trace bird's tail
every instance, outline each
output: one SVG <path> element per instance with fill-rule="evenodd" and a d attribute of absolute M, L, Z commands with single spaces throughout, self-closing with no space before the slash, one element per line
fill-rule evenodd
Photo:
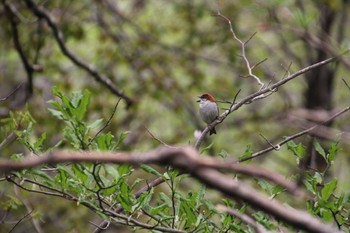
<path fill-rule="evenodd" d="M 214 126 L 213 128 L 210 128 L 210 135 L 215 134 L 216 134 L 216 130 Z"/>

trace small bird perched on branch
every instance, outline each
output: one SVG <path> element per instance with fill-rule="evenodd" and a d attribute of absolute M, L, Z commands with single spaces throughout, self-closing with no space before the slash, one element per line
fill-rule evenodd
<path fill-rule="evenodd" d="M 203 121 L 207 123 L 208 125 L 215 121 L 219 115 L 219 109 L 214 97 L 210 94 L 207 93 L 197 97 L 200 99 L 196 102 L 199 102 L 200 110 L 199 108 L 200 115 Z M 215 134 L 216 134 L 216 132 L 215 127 L 210 127 L 210 135 Z"/>

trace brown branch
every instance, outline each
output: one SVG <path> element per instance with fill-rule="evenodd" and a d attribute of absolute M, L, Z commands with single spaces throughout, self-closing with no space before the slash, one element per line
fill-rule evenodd
<path fill-rule="evenodd" d="M 134 153 L 120 152 L 116 153 L 112 152 L 93 152 L 55 151 L 43 156 L 27 156 L 19 162 L 7 159 L 0 160 L 0 172 L 6 173 L 7 172 L 20 170 L 34 167 L 46 164 L 55 164 L 65 162 L 98 162 L 123 164 L 124 163 L 137 165 L 142 163 L 153 164 L 162 164 L 174 166 L 181 168 L 190 172 L 193 168 L 202 167 L 219 170 L 224 170 L 256 177 L 266 179 L 284 187 L 291 193 L 299 195 L 304 195 L 298 188 L 296 184 L 288 181 L 282 176 L 264 169 L 249 165 L 244 165 L 228 163 L 226 161 L 218 160 L 214 158 L 203 158 L 199 156 L 197 152 L 193 153 L 191 147 L 178 148 L 174 147 L 165 147 L 160 149 L 144 153 Z M 147 186 L 135 193 L 136 197 L 151 188 L 161 183 L 162 177 L 151 182 Z M 179 156 L 177 159 L 170 157 L 173 155 Z"/>
<path fill-rule="evenodd" d="M 23 82 L 21 83 L 12 91 L 6 96 L 2 98 L 0 98 L 0 102 L 3 101 L 5 101 L 20 89 L 20 88 L 23 84 Z"/>
<path fill-rule="evenodd" d="M 114 94 L 123 99 L 126 103 L 127 107 L 129 107 L 132 105 L 133 101 L 120 90 L 112 83 L 110 79 L 98 72 L 92 65 L 87 63 L 76 56 L 69 50 L 64 41 L 63 35 L 54 21 L 50 14 L 44 7 L 38 6 L 31 0 L 26 0 L 25 2 L 32 12 L 38 17 L 45 20 L 52 31 L 55 39 L 59 46 L 63 54 L 67 57 L 76 65 L 81 68 L 94 77 L 96 81 L 100 83 L 106 87 Z"/>
<path fill-rule="evenodd" d="M 255 79 L 261 87 L 260 89 L 262 89 L 264 87 L 264 83 L 252 72 L 256 65 L 251 66 L 249 61 L 246 55 L 246 46 L 249 42 L 256 34 L 257 33 L 252 34 L 250 38 L 246 41 L 244 42 L 238 38 L 233 29 L 232 23 L 230 19 L 224 15 L 223 16 L 219 10 L 216 15 L 217 16 L 223 18 L 229 25 L 230 31 L 234 39 L 240 44 L 241 48 L 241 55 L 246 65 L 246 67 L 248 71 L 248 77 L 251 77 Z"/>
<path fill-rule="evenodd" d="M 87 147 L 89 147 L 92 143 L 96 139 L 98 135 L 102 133 L 105 128 L 111 123 L 112 119 L 114 116 L 116 112 L 118 106 L 120 102 L 121 98 L 119 98 L 117 102 L 118 103 L 116 103 L 111 115 L 103 127 L 96 133 L 92 139 L 90 139 L 88 144 Z"/>
<path fill-rule="evenodd" d="M 330 122 L 336 118 L 349 111 L 350 110 L 350 106 L 348 106 L 335 114 L 320 124 L 315 125 L 305 130 L 299 132 L 293 135 L 286 137 L 285 138 L 285 139 L 275 145 L 271 145 L 271 146 L 265 149 L 258 152 L 252 154 L 251 156 L 235 161 L 234 162 L 238 163 L 246 161 L 262 155 L 273 150 L 275 150 L 275 148 L 279 148 L 281 146 L 294 139 L 311 132 L 317 128 Z"/>
<path fill-rule="evenodd" d="M 30 97 L 33 93 L 33 74 L 35 70 L 28 60 L 27 56 L 25 54 L 19 39 L 19 35 L 17 26 L 15 10 L 14 10 L 12 5 L 8 4 L 6 1 L 2 1 L 5 7 L 5 11 L 7 14 L 7 18 L 9 19 L 12 31 L 14 45 L 20 57 L 24 67 L 27 74 L 28 82 L 27 88 L 28 92 L 28 95 L 26 95 L 26 98 Z"/>
<path fill-rule="evenodd" d="M 31 214 L 34 210 L 33 209 L 26 214 L 18 221 L 16 223 L 8 233 L 11 233 L 16 227 L 19 223 L 20 223 L 26 218 L 31 215 Z"/>
<path fill-rule="evenodd" d="M 124 164 L 136 164 L 150 163 L 166 165 L 170 165 L 190 174 L 203 183 L 233 198 L 242 200 L 256 208 L 262 210 L 291 225 L 304 230 L 317 233 L 321 233 L 336 232 L 336 230 L 329 226 L 324 224 L 317 219 L 302 211 L 286 207 L 275 200 L 271 200 L 251 187 L 243 183 L 223 174 L 216 170 L 218 168 L 230 170 L 248 174 L 253 174 L 253 171 L 261 170 L 253 167 L 236 164 L 227 165 L 222 161 L 212 158 L 204 158 L 198 154 L 196 150 L 190 147 L 174 148 L 163 147 L 156 150 L 143 153 L 138 153 L 120 152 L 116 153 L 110 152 L 82 152 L 54 151 L 45 155 L 39 156 L 28 156 L 20 161 L 15 161 L 7 159 L 0 160 L 0 172 L 6 172 L 35 167 L 40 165 L 49 164 L 51 165 L 63 162 L 71 162 L 75 163 L 82 162 L 94 162 Z M 270 172 L 268 177 L 277 175 Z"/>
<path fill-rule="evenodd" d="M 331 233 L 340 232 L 329 225 L 324 224 L 318 219 L 310 215 L 306 212 L 286 207 L 275 200 L 266 199 L 266 197 L 256 192 L 256 190 L 222 174 L 214 170 L 205 168 L 195 170 L 192 174 L 203 183 L 225 194 L 234 199 L 239 199 L 250 204 L 255 208 L 260 209 L 293 226 L 300 229 L 315 233 L 326 233 L 333 232 Z"/>
<path fill-rule="evenodd" d="M 292 74 L 291 74 L 270 86 L 260 90 L 246 97 L 239 101 L 235 104 L 228 110 L 227 110 L 218 117 L 218 119 L 213 122 L 210 126 L 206 127 L 200 136 L 197 140 L 195 144 L 195 148 L 198 150 L 205 136 L 209 131 L 209 127 L 214 127 L 224 121 L 228 115 L 235 111 L 244 105 L 252 102 L 258 99 L 266 98 L 269 95 L 263 95 L 270 92 L 275 92 L 276 89 L 281 86 L 292 80 L 309 71 L 319 67 L 327 64 L 336 60 L 341 56 L 344 54 L 342 54 L 339 56 L 330 58 L 319 62 L 304 68 Z"/>
<path fill-rule="evenodd" d="M 267 233 L 272 231 L 269 231 L 265 230 L 265 228 L 257 223 L 258 222 L 249 216 L 244 214 L 243 214 L 236 210 L 231 208 L 229 208 L 223 205 L 218 205 L 217 208 L 219 211 L 226 212 L 226 213 L 235 217 L 239 219 L 246 224 L 251 225 L 257 233 Z"/>

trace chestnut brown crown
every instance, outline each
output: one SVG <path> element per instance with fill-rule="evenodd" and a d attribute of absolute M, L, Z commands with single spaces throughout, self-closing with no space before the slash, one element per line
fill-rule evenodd
<path fill-rule="evenodd" d="M 212 102 L 215 102 L 215 98 L 210 94 L 208 93 L 206 93 L 198 97 L 201 99 L 206 99 Z"/>

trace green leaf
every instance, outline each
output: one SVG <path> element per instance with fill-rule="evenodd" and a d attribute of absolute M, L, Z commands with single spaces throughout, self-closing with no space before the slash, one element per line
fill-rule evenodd
<path fill-rule="evenodd" d="M 316 195 L 317 189 L 314 188 L 313 183 L 310 182 L 310 180 L 304 180 L 303 183 L 308 191 L 315 195 Z"/>
<path fill-rule="evenodd" d="M 58 97 L 61 98 L 62 98 L 63 95 L 62 94 L 57 86 L 53 86 L 52 89 L 52 93 L 53 95 Z"/>
<path fill-rule="evenodd" d="M 331 144 L 331 147 L 329 149 L 327 158 L 329 163 L 333 162 L 339 150 L 338 147 L 339 141 L 336 142 Z"/>
<path fill-rule="evenodd" d="M 93 122 L 87 125 L 87 129 L 90 130 L 94 129 L 98 127 L 102 124 L 103 120 L 104 119 L 98 119 Z"/>
<path fill-rule="evenodd" d="M 41 151 L 43 147 L 43 144 L 46 139 L 46 133 L 44 132 L 40 137 L 34 144 L 34 148 L 37 150 Z"/>
<path fill-rule="evenodd" d="M 132 208 L 133 204 L 131 199 L 133 195 L 130 193 L 130 189 L 128 185 L 124 180 L 120 185 L 120 190 L 117 194 L 117 199 L 122 206 L 124 210 L 125 211 L 130 213 Z"/>
<path fill-rule="evenodd" d="M 118 167 L 118 172 L 121 177 L 127 176 L 127 175 L 131 174 L 132 170 L 131 166 L 127 164 L 123 164 Z"/>
<path fill-rule="evenodd" d="M 327 201 L 331 195 L 332 195 L 335 190 L 337 186 L 337 180 L 335 177 L 332 181 L 324 185 L 324 186 L 321 191 L 321 196 L 323 200 Z"/>
<path fill-rule="evenodd" d="M 187 202 L 188 201 L 182 200 L 181 205 L 181 212 L 183 212 L 184 213 L 186 217 L 185 220 L 186 222 L 185 227 L 191 227 L 195 225 L 196 221 L 196 216 L 195 209 L 191 208 L 193 207 Z"/>
<path fill-rule="evenodd" d="M 116 193 L 117 191 L 117 185 L 113 185 L 112 187 L 110 184 L 109 188 L 105 189 L 104 188 L 102 192 L 103 196 L 108 196 Z"/>
<path fill-rule="evenodd" d="M 201 148 L 200 154 L 202 154 L 208 151 L 212 148 L 213 144 L 212 142 L 211 144 L 210 144 L 206 147 L 202 149 Z"/>
<path fill-rule="evenodd" d="M 114 180 L 117 180 L 119 177 L 119 173 L 117 169 L 116 169 L 114 165 L 113 165 L 106 164 L 103 166 L 107 174 L 105 175 L 109 175 L 112 176 Z"/>
<path fill-rule="evenodd" d="M 195 200 L 195 208 L 198 209 L 202 204 L 202 202 L 204 198 L 206 191 L 206 186 L 202 184 L 200 187 L 199 191 L 197 193 Z"/>
<path fill-rule="evenodd" d="M 73 94 L 72 103 L 74 106 L 75 104 L 76 109 L 75 113 L 78 120 L 82 120 L 84 118 L 87 111 L 90 100 L 91 92 L 86 89 L 85 89 L 82 94 L 80 92 L 76 93 Z"/>
<path fill-rule="evenodd" d="M 293 141 L 289 141 L 288 143 L 287 141 L 287 147 L 291 152 L 292 150 L 292 153 L 300 159 L 301 159 L 305 156 L 306 152 L 306 148 L 301 143 L 297 144 L 296 145 Z"/>
<path fill-rule="evenodd" d="M 252 148 L 251 150 L 252 144 L 248 144 L 247 143 L 246 148 L 243 154 L 239 156 L 239 160 L 244 159 L 250 157 L 253 153 Z M 245 162 L 249 162 L 252 160 L 250 159 Z"/>
<path fill-rule="evenodd" d="M 131 190 L 135 190 L 133 189 L 139 184 L 145 180 L 138 178 L 137 178 L 130 187 Z"/>
<path fill-rule="evenodd" d="M 328 161 L 327 158 L 326 153 L 320 144 L 317 140 L 314 140 L 313 143 L 315 150 L 327 161 Z"/>
<path fill-rule="evenodd" d="M 322 218 L 323 221 L 325 222 L 329 222 L 333 221 L 334 217 L 333 219 L 333 215 L 332 213 L 329 209 L 323 208 L 320 209 L 320 214 Z"/>
<path fill-rule="evenodd" d="M 159 194 L 160 199 L 169 207 L 172 207 L 172 202 L 170 198 L 162 192 Z"/>
<path fill-rule="evenodd" d="M 126 131 L 124 132 L 123 132 L 120 134 L 118 139 L 116 143 L 116 147 L 118 147 L 123 141 L 131 131 Z"/>
<path fill-rule="evenodd" d="M 132 212 L 136 211 L 137 210 L 145 208 L 147 206 L 149 206 L 149 204 L 152 198 L 154 193 L 154 189 L 152 188 L 147 192 L 142 193 L 138 199 L 137 198 L 138 204 L 133 207 Z"/>
<path fill-rule="evenodd" d="M 227 151 L 226 151 L 222 149 L 219 154 L 220 157 L 224 159 L 226 159 L 228 155 Z"/>
<path fill-rule="evenodd" d="M 114 136 L 109 132 L 106 134 L 102 134 L 97 137 L 96 136 L 95 142 L 96 140 L 97 147 L 96 149 L 101 151 L 112 150 L 113 150 L 114 146 L 113 144 L 113 140 Z"/>
<path fill-rule="evenodd" d="M 168 209 L 168 205 L 165 203 L 162 204 L 155 207 L 151 208 L 151 212 L 150 210 L 151 215 L 157 215 L 163 212 L 165 212 L 166 209 Z"/>
<path fill-rule="evenodd" d="M 150 166 L 149 165 L 141 164 L 140 167 L 146 172 L 157 176 L 158 177 L 162 177 L 162 174 L 160 173 L 156 170 Z"/>
<path fill-rule="evenodd" d="M 266 191 L 269 196 L 273 197 L 280 193 L 284 190 L 284 188 L 278 185 L 270 184 L 272 183 L 265 181 L 267 180 L 259 179 L 258 178 L 258 183 L 263 190 Z"/>
<path fill-rule="evenodd" d="M 48 111 L 55 117 L 60 120 L 65 120 L 65 119 L 64 115 L 61 111 L 49 108 L 48 107 Z"/>

